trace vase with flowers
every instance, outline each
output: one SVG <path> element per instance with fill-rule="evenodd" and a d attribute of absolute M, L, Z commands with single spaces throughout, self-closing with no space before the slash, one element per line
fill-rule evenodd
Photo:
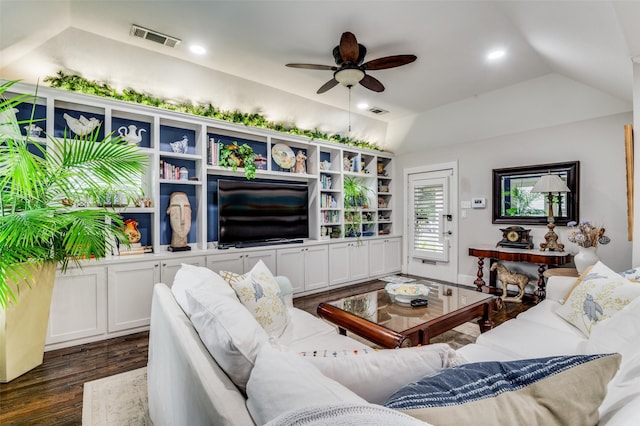
<path fill-rule="evenodd" d="M 598 244 L 606 245 L 611 241 L 609 237 L 605 235 L 605 227 L 596 226 L 587 221 L 579 222 L 572 221 L 567 224 L 571 229 L 568 235 L 568 240 L 578 245 L 579 251 L 574 257 L 574 262 L 578 273 L 582 273 L 588 266 L 595 264 L 599 259 L 596 252 Z"/>

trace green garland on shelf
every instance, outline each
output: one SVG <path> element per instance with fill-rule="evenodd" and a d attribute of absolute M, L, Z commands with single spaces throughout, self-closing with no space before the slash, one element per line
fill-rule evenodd
<path fill-rule="evenodd" d="M 66 74 L 59 70 L 55 76 L 48 76 L 44 79 L 51 87 L 98 96 L 136 103 L 206 117 L 212 118 L 253 127 L 269 129 L 284 133 L 304 136 L 314 139 L 323 140 L 355 147 L 381 151 L 379 147 L 369 142 L 341 136 L 337 134 L 329 135 L 316 130 L 307 130 L 286 126 L 282 123 L 270 122 L 263 116 L 257 113 L 249 114 L 237 110 L 231 111 L 223 111 L 211 104 L 194 104 L 187 102 L 177 104 L 168 102 L 162 99 L 128 88 L 119 92 L 107 84 L 89 80 L 77 75 Z"/>

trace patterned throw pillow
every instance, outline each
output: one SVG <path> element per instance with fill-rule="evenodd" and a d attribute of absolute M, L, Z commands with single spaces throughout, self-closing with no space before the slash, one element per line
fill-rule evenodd
<path fill-rule="evenodd" d="M 279 337 L 284 331 L 288 322 L 288 311 L 282 297 L 280 287 L 270 271 L 261 259 L 249 273 L 245 274 L 241 280 L 238 281 L 232 280 L 231 285 L 243 305 L 248 309 L 269 335 Z"/>
<path fill-rule="evenodd" d="M 621 310 L 640 294 L 640 283 L 629 281 L 607 267 L 601 261 L 595 264 L 586 276 L 573 288 L 562 306 L 558 309 L 557 314 L 574 326 L 587 336 L 589 336 L 593 327 L 600 322 L 611 317 Z"/>
<path fill-rule="evenodd" d="M 635 267 L 620 273 L 621 276 L 628 279 L 632 281 L 640 281 L 640 267 Z"/>
<path fill-rule="evenodd" d="M 621 358 L 620 354 L 563 356 L 503 362 L 480 362 L 444 369 L 439 372 L 421 379 L 404 387 L 390 397 L 384 405 L 435 425 L 576 425 L 597 424 L 599 419 L 598 409 L 607 392 L 607 385 L 618 370 Z"/>
<path fill-rule="evenodd" d="M 245 274 L 241 274 L 229 271 L 225 271 L 221 270 L 219 274 L 229 285 L 242 281 L 247 275 L 249 273 Z"/>

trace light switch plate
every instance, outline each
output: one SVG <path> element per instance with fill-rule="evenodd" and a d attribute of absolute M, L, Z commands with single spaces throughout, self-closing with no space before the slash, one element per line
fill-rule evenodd
<path fill-rule="evenodd" d="M 472 206 L 472 208 L 485 208 L 486 206 L 486 198 L 472 198 L 471 202 Z"/>

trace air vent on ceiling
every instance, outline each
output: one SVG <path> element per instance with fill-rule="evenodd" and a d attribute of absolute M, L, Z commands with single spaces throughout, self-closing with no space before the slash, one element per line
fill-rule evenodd
<path fill-rule="evenodd" d="M 385 114 L 389 112 L 389 111 L 383 109 L 378 107 L 373 106 L 368 109 L 368 111 L 378 115 L 381 114 Z"/>
<path fill-rule="evenodd" d="M 131 28 L 130 33 L 131 36 L 142 38 L 151 41 L 167 46 L 172 48 L 177 46 L 181 41 L 180 39 L 170 36 L 148 29 L 138 26 L 134 24 Z"/>

